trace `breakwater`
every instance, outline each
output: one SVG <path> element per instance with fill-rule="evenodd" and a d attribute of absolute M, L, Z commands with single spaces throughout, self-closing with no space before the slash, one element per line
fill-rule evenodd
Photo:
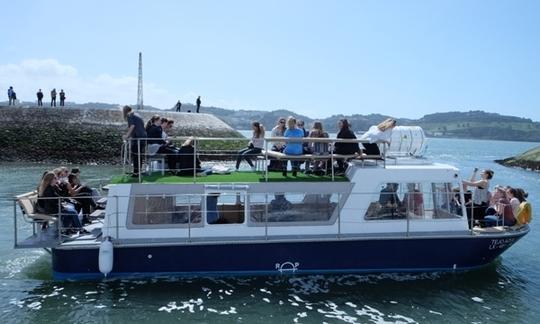
<path fill-rule="evenodd" d="M 503 159 L 495 160 L 495 162 L 509 167 L 518 167 L 530 170 L 536 171 L 540 171 L 540 147 L 536 147 L 525 152 L 512 157 L 507 158 Z"/>
<path fill-rule="evenodd" d="M 123 119 L 121 108 L 115 109 L 82 109 L 66 107 L 62 108 L 17 108 L 0 106 L 0 161 L 46 162 L 50 163 L 107 164 L 115 164 L 120 162 L 120 153 L 122 142 L 122 136 L 127 130 L 127 124 Z M 210 114 L 182 113 L 163 111 L 137 111 L 146 122 L 154 114 L 173 119 L 175 123 L 173 129 L 169 132 L 171 136 L 232 137 L 242 137 L 239 133 L 218 118 Z"/>

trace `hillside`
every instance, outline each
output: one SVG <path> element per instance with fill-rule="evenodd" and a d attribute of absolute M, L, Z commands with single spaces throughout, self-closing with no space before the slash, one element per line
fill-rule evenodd
<path fill-rule="evenodd" d="M 540 123 L 527 118 L 523 118 L 479 111 L 470 111 L 468 112 L 447 112 L 430 114 L 418 119 L 397 118 L 399 125 L 416 125 L 421 126 L 428 137 L 466 138 L 540 142 Z M 208 107 L 202 106 L 200 112 L 214 115 L 235 129 L 249 129 L 251 121 L 260 121 L 269 131 L 275 124 L 277 119 L 291 115 L 304 120 L 309 128 L 315 119 L 308 116 L 299 115 L 290 110 L 280 109 L 271 111 L 255 110 L 235 110 L 216 107 Z M 371 114 L 363 115 L 359 114 L 349 115 L 336 114 L 320 120 L 328 131 L 337 132 L 337 122 L 342 118 L 347 118 L 356 132 L 361 132 L 378 123 L 388 116 L 381 114 Z M 96 109 L 118 109 L 118 104 L 94 103 L 77 104 L 68 101 L 65 108 Z M 182 106 L 182 112 L 195 111 L 195 105 L 185 102 Z M 161 111 L 155 107 L 144 105 L 144 111 Z M 35 107 L 35 103 L 24 102 L 19 105 L 25 107 Z M 175 111 L 172 106 L 166 111 Z"/>

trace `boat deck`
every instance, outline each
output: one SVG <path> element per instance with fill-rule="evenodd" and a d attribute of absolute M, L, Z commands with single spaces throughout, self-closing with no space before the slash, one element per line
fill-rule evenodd
<path fill-rule="evenodd" d="M 141 177 L 142 183 L 227 183 L 246 183 L 269 182 L 321 182 L 344 181 L 349 181 L 348 177 L 341 175 L 335 175 L 333 179 L 331 174 L 319 176 L 314 174 L 305 174 L 299 171 L 295 178 L 290 170 L 287 176 L 283 176 L 281 172 L 268 171 L 268 178 L 266 178 L 265 172 L 253 171 L 238 171 L 227 174 L 212 174 L 202 177 L 167 175 L 162 175 L 158 172 L 151 175 L 145 175 Z M 112 178 L 110 184 L 116 184 L 139 183 L 139 179 L 126 175 L 121 175 Z"/>

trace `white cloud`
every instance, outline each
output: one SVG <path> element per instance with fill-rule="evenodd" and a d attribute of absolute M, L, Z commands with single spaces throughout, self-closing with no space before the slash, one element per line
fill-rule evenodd
<path fill-rule="evenodd" d="M 107 74 L 100 74 L 96 76 L 81 76 L 74 66 L 62 64 L 54 59 L 26 59 L 17 64 L 10 64 L 0 65 L 0 87 L 5 94 L 8 87 L 13 86 L 19 99 L 23 101 L 37 101 L 35 94 L 40 87 L 45 94 L 45 102 L 49 99 L 49 92 L 52 88 L 65 89 L 67 100 L 79 103 L 92 102 L 99 102 L 123 104 L 135 104 L 137 99 L 137 76 L 114 76 Z M 144 103 L 160 108 L 170 108 L 175 104 L 177 96 L 153 83 L 144 82 Z"/>

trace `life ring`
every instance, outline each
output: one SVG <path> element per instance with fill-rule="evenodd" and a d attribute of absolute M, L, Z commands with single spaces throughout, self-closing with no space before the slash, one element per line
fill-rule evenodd
<path fill-rule="evenodd" d="M 521 225 L 528 224 L 531 222 L 532 216 L 532 207 L 530 203 L 528 202 L 523 202 L 519 205 L 516 218 L 517 222 L 517 224 Z"/>

